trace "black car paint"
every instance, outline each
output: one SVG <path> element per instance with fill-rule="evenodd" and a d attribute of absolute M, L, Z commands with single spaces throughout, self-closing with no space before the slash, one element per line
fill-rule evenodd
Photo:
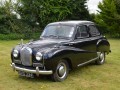
<path fill-rule="evenodd" d="M 47 69 L 51 69 L 54 70 L 59 61 L 59 60 L 64 59 L 66 59 L 69 63 L 71 66 L 71 68 L 73 68 L 77 67 L 78 64 L 83 63 L 87 61 L 97 57 L 97 53 L 99 50 L 98 51 L 99 47 L 99 44 L 97 48 L 95 48 L 96 46 L 95 44 L 94 47 L 95 49 L 93 50 L 91 49 L 92 47 L 88 45 L 85 44 L 90 43 L 89 41 L 87 42 L 81 41 L 80 44 L 82 44 L 80 47 L 76 48 L 76 43 L 72 42 L 70 42 L 69 41 L 70 45 L 68 43 L 66 46 L 66 43 L 64 47 L 64 45 L 55 49 L 56 50 L 52 50 L 54 51 L 49 54 L 54 53 L 51 55 L 51 59 L 50 56 L 48 60 L 47 58 L 45 61 L 45 66 Z M 108 47 L 109 47 L 109 44 L 102 43 L 100 46 L 101 46 L 100 49 L 100 50 L 104 49 L 105 50 L 104 48 Z M 108 49 L 109 48 L 107 48 L 106 52 Z M 73 44 L 72 46 L 71 43 Z M 93 44 L 92 42 L 91 44 Z"/>
<path fill-rule="evenodd" d="M 36 41 L 31 42 L 23 45 L 18 45 L 12 50 L 17 49 L 19 52 L 24 46 L 32 48 L 33 53 L 32 54 L 32 62 L 35 63 L 42 63 L 46 70 L 51 70 L 55 71 L 56 67 L 60 60 L 64 59 L 68 62 L 71 69 L 77 67 L 78 67 L 79 64 L 86 62 L 97 57 L 97 52 L 102 51 L 109 53 L 110 49 L 110 45 L 106 38 L 101 35 L 95 36 L 93 37 L 89 34 L 89 37 L 81 38 L 76 39 L 75 35 L 77 28 L 80 25 L 75 25 L 75 29 L 76 28 L 73 36 L 70 40 L 62 39 L 51 38 L 47 38 L 41 37 L 41 39 Z M 43 54 L 43 58 L 42 61 L 37 61 L 35 58 L 35 56 L 38 51 L 39 51 Z M 15 59 L 16 60 L 20 59 L 20 54 L 18 58 L 14 58 L 12 55 L 13 50 L 11 53 L 11 58 L 13 63 Z M 82 25 L 86 25 L 87 27 L 90 25 L 94 25 L 93 23 L 91 24 L 79 24 Z M 89 32 L 89 28 L 88 27 L 88 32 Z M 22 66 L 24 65 L 18 64 Z M 35 66 L 30 66 L 33 67 Z"/>

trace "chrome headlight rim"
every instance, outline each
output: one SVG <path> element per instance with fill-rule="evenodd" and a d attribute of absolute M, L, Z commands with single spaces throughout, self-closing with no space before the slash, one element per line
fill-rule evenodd
<path fill-rule="evenodd" d="M 13 49 L 13 57 L 16 58 L 19 56 L 19 51 L 15 49 L 14 51 Z"/>
<path fill-rule="evenodd" d="M 36 55 L 36 57 L 35 57 L 37 61 L 41 61 L 43 56 L 41 52 L 37 52 Z"/>

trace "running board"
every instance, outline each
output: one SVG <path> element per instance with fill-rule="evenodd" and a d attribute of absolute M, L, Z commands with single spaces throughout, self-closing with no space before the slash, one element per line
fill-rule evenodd
<path fill-rule="evenodd" d="M 77 65 L 79 67 L 89 63 L 98 59 L 100 58 L 98 57 L 95 58 L 88 61 Z"/>

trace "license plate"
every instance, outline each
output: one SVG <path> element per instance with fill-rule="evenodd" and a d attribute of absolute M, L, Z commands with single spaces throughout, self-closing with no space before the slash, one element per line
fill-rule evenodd
<path fill-rule="evenodd" d="M 18 71 L 18 74 L 21 76 L 25 77 L 34 78 L 34 74 L 21 71 Z"/>

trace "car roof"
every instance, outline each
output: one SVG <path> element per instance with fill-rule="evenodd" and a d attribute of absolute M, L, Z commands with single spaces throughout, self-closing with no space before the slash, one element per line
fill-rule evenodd
<path fill-rule="evenodd" d="M 54 22 L 47 25 L 55 25 L 59 24 L 68 25 L 73 25 L 74 26 L 82 24 L 88 25 L 91 24 L 95 24 L 93 22 L 89 21 L 84 21 L 80 20 L 82 21 L 66 21 Z"/>

